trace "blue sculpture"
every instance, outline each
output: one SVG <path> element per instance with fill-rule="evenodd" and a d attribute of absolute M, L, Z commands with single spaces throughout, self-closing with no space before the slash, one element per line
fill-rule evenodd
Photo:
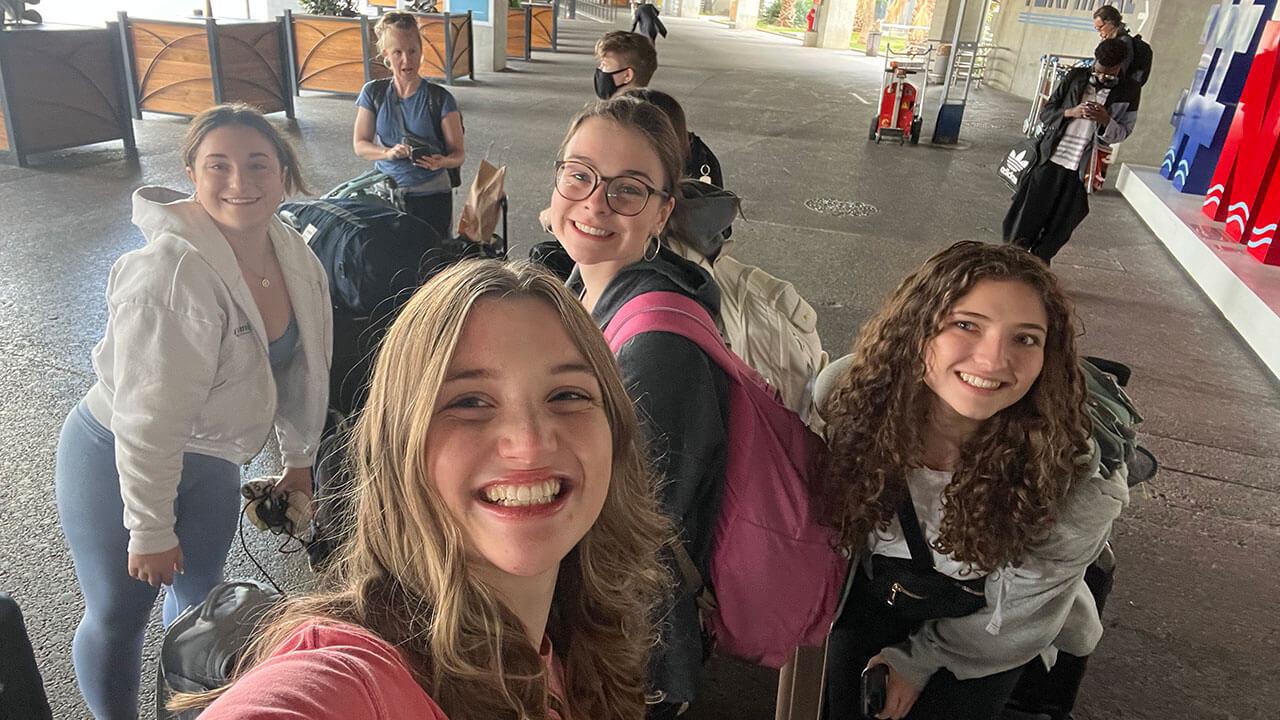
<path fill-rule="evenodd" d="M 1169 148 L 1161 167 L 1162 176 L 1171 179 L 1174 188 L 1183 192 L 1203 195 L 1207 191 L 1266 22 L 1271 16 L 1278 0 L 1263 0 L 1256 3 L 1223 1 L 1221 5 L 1211 9 L 1207 42 Z"/>

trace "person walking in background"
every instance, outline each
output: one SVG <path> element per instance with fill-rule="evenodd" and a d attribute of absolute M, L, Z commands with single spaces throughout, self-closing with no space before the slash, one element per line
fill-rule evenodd
<path fill-rule="evenodd" d="M 419 76 L 423 44 L 414 15 L 403 12 L 388 12 L 381 16 L 374 28 L 383 62 L 392 70 L 392 78 L 367 82 L 357 99 L 357 114 L 353 131 L 353 149 L 358 156 L 375 161 L 375 167 L 390 177 L 404 203 L 404 211 L 427 222 L 443 239 L 452 236 L 452 188 L 459 185 L 457 171 L 465 161 L 463 122 L 456 101 L 449 91 Z"/>
<path fill-rule="evenodd" d="M 631 32 L 647 36 L 652 44 L 656 44 L 656 37 L 660 34 L 665 38 L 668 34 L 667 30 L 659 17 L 660 11 L 656 6 L 649 2 L 640 2 L 635 8 Z"/>
<path fill-rule="evenodd" d="M 830 635 L 827 658 L 826 717 L 832 720 L 859 718 L 859 675 L 882 665 L 887 668 L 885 704 L 874 717 L 919 720 L 991 720 L 999 715 L 1027 663 L 1041 657 L 1051 663 L 1057 649 L 1082 657 L 1090 653 L 1104 631 L 1083 574 L 1105 546 L 1112 523 L 1129 499 L 1125 474 L 1108 472 L 1090 435 L 1086 382 L 1074 342 L 1079 332 L 1071 302 L 1057 279 L 1042 262 L 1013 247 L 962 241 L 935 255 L 908 277 L 860 330 L 849 363 L 822 404 L 831 453 L 823 483 L 828 519 L 857 555 L 849 591 Z"/>
<path fill-rule="evenodd" d="M 525 262 L 470 261 L 441 272 L 413 296 L 387 333 L 377 359 L 368 400 L 354 431 L 352 458 L 358 489 L 353 533 L 334 570 L 331 589 L 290 599 L 259 634 L 233 684 L 207 694 L 177 698 L 183 708 L 208 704 L 204 720 L 332 720 L 513 718 L 641 720 L 645 712 L 644 668 L 657 637 L 655 608 L 672 580 L 658 563 L 658 551 L 670 536 L 638 439 L 637 418 L 604 338 L 576 298 L 555 278 Z"/>
<path fill-rule="evenodd" d="M 143 635 L 160 585 L 167 585 L 162 614 L 166 625 L 188 606 L 200 603 L 221 577 L 240 513 L 240 467 L 260 453 L 274 424 L 285 471 L 275 491 L 312 494 L 311 467 L 325 418 L 331 343 L 331 307 L 325 271 L 297 232 L 276 218 L 275 211 L 287 192 L 303 189 L 295 152 L 259 111 L 246 105 L 222 105 L 206 110 L 192 119 L 181 153 L 196 192 L 189 194 L 159 187 L 144 187 L 133 193 L 133 221 L 148 239 L 145 247 L 123 255 L 112 268 L 107 287 L 109 317 L 105 335 L 92 352 L 97 381 L 67 417 L 58 443 L 55 474 L 58 511 L 85 601 L 85 613 L 75 633 L 71 652 L 79 685 L 91 712 L 102 720 L 131 720 L 137 717 Z"/>
<path fill-rule="evenodd" d="M 1122 40 L 1111 38 L 1097 45 L 1093 67 L 1077 67 L 1069 72 L 1046 102 L 1039 116 L 1038 163 L 1019 184 L 1003 222 L 1003 242 L 1022 247 L 1048 263 L 1068 241 L 1074 230 L 1089 213 L 1089 204 L 1085 184 L 1091 176 L 1091 161 L 1099 146 L 1107 147 L 1125 140 L 1135 128 L 1141 90 L 1135 81 L 1121 74 L 1120 68 L 1128 50 Z"/>
<path fill-rule="evenodd" d="M 1138 59 L 1138 43 L 1145 45 L 1144 41 L 1135 38 L 1123 22 L 1121 12 L 1113 5 L 1102 5 L 1093 14 L 1093 24 L 1101 40 L 1118 39 L 1125 44 L 1127 51 L 1126 58 L 1119 64 L 1120 74 L 1127 76 L 1141 86 L 1145 84 L 1150 70 L 1149 63 L 1135 63 Z"/>

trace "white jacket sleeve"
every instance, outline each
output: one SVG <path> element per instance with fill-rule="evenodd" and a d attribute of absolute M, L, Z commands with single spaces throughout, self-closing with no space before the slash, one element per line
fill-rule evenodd
<path fill-rule="evenodd" d="M 115 453 L 124 507 L 124 524 L 130 534 L 128 552 L 147 554 L 165 551 L 179 545 L 174 529 L 174 503 L 182 470 L 184 449 L 214 382 L 223 327 L 206 319 L 193 318 L 168 308 L 136 302 L 122 302 L 112 312 L 115 383 L 111 429 L 115 437 Z"/>
<path fill-rule="evenodd" d="M 969 616 L 926 621 L 907 641 L 883 650 L 888 663 L 915 687 L 922 689 L 936 670 L 946 667 L 960 680 L 982 677 L 1020 667 L 1050 647 L 1061 632 L 1077 598 L 1086 568 L 1096 559 L 1108 538 L 1112 523 L 1128 500 L 1128 489 L 1122 476 L 1105 477 L 1096 471 L 1075 485 L 1064 503 L 1049 538 L 1029 549 L 1020 567 L 1007 566 L 989 574 L 986 585 L 987 607 Z M 1097 641 L 1102 629 L 1094 613 L 1091 648 Z"/>

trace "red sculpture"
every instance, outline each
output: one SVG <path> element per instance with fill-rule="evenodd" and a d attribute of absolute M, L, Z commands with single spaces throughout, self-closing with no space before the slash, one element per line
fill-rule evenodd
<path fill-rule="evenodd" d="M 1267 23 L 1202 208 L 1206 215 L 1225 223 L 1227 235 L 1246 244 L 1250 254 L 1266 264 L 1280 265 L 1280 243 L 1274 242 L 1280 222 L 1280 20 Z"/>

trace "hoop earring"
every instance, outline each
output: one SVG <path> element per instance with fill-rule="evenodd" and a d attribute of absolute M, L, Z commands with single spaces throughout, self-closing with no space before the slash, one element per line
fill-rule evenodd
<path fill-rule="evenodd" d="M 657 257 L 660 247 L 660 240 L 656 235 L 650 237 L 650 239 L 646 246 L 643 258 L 646 262 L 651 262 Z"/>

